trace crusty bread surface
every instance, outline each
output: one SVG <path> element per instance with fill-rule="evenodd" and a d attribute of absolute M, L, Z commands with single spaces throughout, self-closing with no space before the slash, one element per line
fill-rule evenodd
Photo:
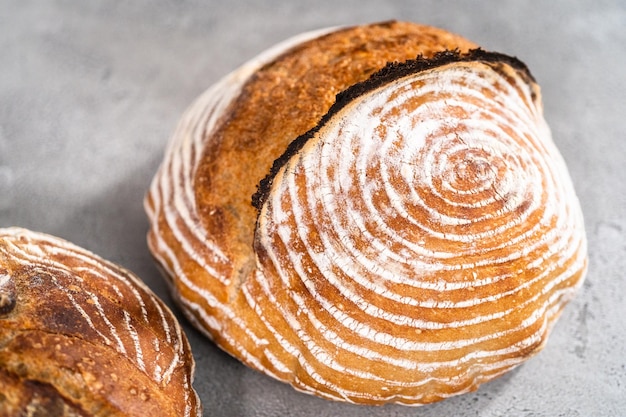
<path fill-rule="evenodd" d="M 522 363 L 542 348 L 557 317 L 582 282 L 587 265 L 583 218 L 567 170 L 543 118 L 540 89 L 525 65 L 515 58 L 478 49 L 476 44 L 440 29 L 403 22 L 387 22 L 304 34 L 267 51 L 216 83 L 189 108 L 180 122 L 145 201 L 150 221 L 149 246 L 187 317 L 222 348 L 248 365 L 306 392 L 330 399 L 365 404 L 425 404 L 470 391 Z"/>
<path fill-rule="evenodd" d="M 132 273 L 66 241 L 55 237 L 18 228 L 0 229 L 0 387 L 0 415 L 7 417 L 28 415 L 83 416 L 201 416 L 200 403 L 192 386 L 194 363 L 188 342 L 176 319 L 167 306 Z"/>

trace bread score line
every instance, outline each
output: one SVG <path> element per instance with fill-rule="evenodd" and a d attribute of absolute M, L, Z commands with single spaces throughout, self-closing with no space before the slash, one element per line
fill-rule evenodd
<path fill-rule="evenodd" d="M 248 365 L 301 390 L 329 399 L 365 404 L 424 404 L 469 391 L 522 363 L 542 348 L 559 313 L 583 282 L 587 262 L 583 218 L 565 163 L 556 149 L 542 114 L 541 92 L 525 65 L 515 58 L 478 49 L 474 43 L 439 29 L 403 22 L 387 22 L 302 35 L 254 59 L 213 86 L 190 107 L 179 123 L 145 201 L 151 227 L 147 241 L 181 306 L 192 322 L 222 348 Z"/>
<path fill-rule="evenodd" d="M 0 384 L 3 388 L 0 397 L 0 415 L 7 417 L 30 415 L 79 416 L 169 416 L 194 417 L 202 415 L 201 403 L 192 385 L 195 365 L 189 344 L 176 318 L 165 304 L 134 274 L 88 251 L 57 237 L 15 227 L 0 229 Z"/>

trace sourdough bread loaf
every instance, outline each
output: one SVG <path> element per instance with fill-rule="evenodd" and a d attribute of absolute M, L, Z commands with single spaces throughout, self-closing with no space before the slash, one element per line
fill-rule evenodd
<path fill-rule="evenodd" d="M 219 81 L 192 105 L 181 120 L 145 201 L 151 225 L 148 246 L 167 276 L 175 296 L 190 320 L 219 346 L 249 366 L 302 390 L 325 398 L 364 404 L 424 404 L 472 390 L 523 362 L 541 349 L 559 313 L 581 284 L 586 268 L 586 247 L 582 215 L 567 170 L 543 117 L 540 90 L 526 66 L 516 58 L 479 49 L 474 43 L 439 29 L 403 22 L 388 22 L 304 34 L 271 49 Z"/>
<path fill-rule="evenodd" d="M 200 402 L 192 386 L 194 362 L 188 342 L 175 317 L 164 303 L 132 273 L 62 239 L 18 228 L 0 229 L 0 388 L 0 415 L 7 417 L 18 416 L 202 416 Z"/>

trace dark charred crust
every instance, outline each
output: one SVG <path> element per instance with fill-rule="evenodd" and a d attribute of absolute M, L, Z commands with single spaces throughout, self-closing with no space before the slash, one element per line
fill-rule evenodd
<path fill-rule="evenodd" d="M 487 51 L 477 48 L 461 54 L 458 50 L 448 50 L 437 53 L 431 58 L 425 58 L 420 55 L 416 59 L 403 62 L 391 62 L 366 80 L 356 84 L 337 94 L 335 102 L 315 127 L 292 141 L 281 156 L 275 160 L 268 175 L 262 179 L 257 187 L 257 191 L 252 197 L 252 204 L 259 212 L 267 199 L 273 180 L 283 165 L 303 147 L 305 143 L 319 131 L 332 117 L 347 105 L 358 97 L 403 77 L 444 66 L 448 64 L 463 62 L 480 62 L 488 64 L 495 70 L 501 72 L 502 65 L 507 65 L 518 71 L 526 83 L 533 84 L 535 80 L 526 65 L 515 57 L 500 53 Z M 534 101 L 536 95 L 534 88 L 531 93 Z"/>
<path fill-rule="evenodd" d="M 520 72 L 526 83 L 535 82 L 534 78 L 525 64 L 515 57 L 495 52 L 490 52 L 479 48 L 471 50 L 466 53 L 461 53 L 457 50 L 448 50 L 437 53 L 430 59 L 419 56 L 414 60 L 390 63 L 364 81 L 348 88 L 337 95 L 336 102 L 329 110 L 328 116 L 331 116 L 353 100 L 366 93 L 402 77 L 433 69 L 449 64 L 461 62 L 480 62 L 489 64 L 497 70 L 503 64 L 508 65 Z"/>

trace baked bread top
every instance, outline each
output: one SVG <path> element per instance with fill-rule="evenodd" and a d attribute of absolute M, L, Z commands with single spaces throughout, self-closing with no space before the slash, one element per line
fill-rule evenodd
<path fill-rule="evenodd" d="M 186 315 L 221 347 L 250 366 L 307 392 L 331 399 L 368 404 L 425 404 L 470 390 L 516 366 L 541 349 L 557 316 L 582 282 L 586 266 L 586 247 L 582 216 L 568 173 L 543 118 L 540 90 L 524 64 L 511 56 L 479 50 L 472 42 L 438 29 L 400 21 L 305 34 L 262 54 L 214 85 L 191 106 L 180 122 L 145 202 L 151 225 L 148 242 Z"/>
<path fill-rule="evenodd" d="M 364 80 L 390 62 L 407 60 L 420 55 L 430 57 L 439 51 L 449 49 L 467 50 L 477 45 L 460 37 L 439 29 L 403 22 L 387 22 L 373 25 L 315 32 L 299 36 L 276 47 L 246 64 L 223 80 L 211 91 L 204 95 L 188 116 L 196 120 L 183 120 L 179 128 L 190 144 L 189 154 L 178 156 L 179 162 L 193 165 L 169 173 L 172 188 L 184 184 L 187 189 L 173 192 L 181 200 L 177 204 L 187 206 L 194 221 L 200 222 L 216 252 L 225 256 L 224 261 L 213 262 L 214 274 L 231 283 L 227 291 L 247 277 L 255 267 L 252 244 L 257 213 L 250 201 L 259 183 L 268 173 L 272 164 L 295 138 L 313 128 L 334 102 L 336 94 L 356 83 Z M 206 103 L 215 99 L 215 106 Z M 181 229 L 181 233 L 194 233 Z M 202 144 L 190 145 L 197 141 Z"/>
<path fill-rule="evenodd" d="M 165 304 L 132 273 L 62 239 L 17 228 L 0 229 L 0 385 L 4 387 L 0 401 L 1 416 L 42 415 L 69 416 L 201 416 L 201 405 L 192 386 L 194 362 L 187 340 L 174 316 Z"/>

